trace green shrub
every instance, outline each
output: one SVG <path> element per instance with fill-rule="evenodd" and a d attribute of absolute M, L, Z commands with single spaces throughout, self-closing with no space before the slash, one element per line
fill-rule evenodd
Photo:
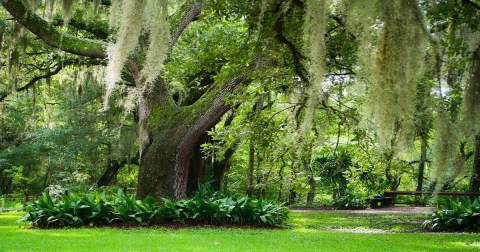
<path fill-rule="evenodd" d="M 142 200 L 136 200 L 130 196 L 125 196 L 120 189 L 115 195 L 108 197 L 103 193 L 94 193 L 81 196 L 74 194 L 51 197 L 47 192 L 36 202 L 28 204 L 25 209 L 26 215 L 21 220 L 30 222 L 35 226 L 43 228 L 54 227 L 76 227 L 80 226 L 116 223 L 137 224 L 158 224 L 172 222 L 195 224 L 242 224 L 266 226 L 282 225 L 288 217 L 288 208 L 260 199 L 252 199 L 248 197 L 237 198 L 236 196 L 209 192 L 198 193 L 189 199 L 174 202 L 164 198 L 159 204 L 154 198 L 149 196 Z"/>
<path fill-rule="evenodd" d="M 332 200 L 332 207 L 337 208 L 335 209 L 350 208 L 362 208 L 366 206 L 366 202 L 363 196 L 352 194 L 348 194 L 346 195 L 340 196 L 337 198 Z"/>
<path fill-rule="evenodd" d="M 438 209 L 432 214 L 431 219 L 424 222 L 424 226 L 432 229 L 437 231 L 448 230 L 480 230 L 480 203 L 478 198 L 472 201 L 469 197 L 461 197 L 457 199 L 459 200 L 449 199 L 445 200 L 442 204 L 440 204 Z"/>

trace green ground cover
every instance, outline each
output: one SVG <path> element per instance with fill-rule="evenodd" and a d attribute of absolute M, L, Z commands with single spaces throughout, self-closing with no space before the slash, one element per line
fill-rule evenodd
<path fill-rule="evenodd" d="M 47 230 L 29 229 L 15 221 L 23 215 L 19 213 L 0 213 L 0 251 L 343 251 L 478 251 L 480 247 L 480 235 L 465 233 L 426 233 L 418 230 L 418 225 L 425 217 L 421 215 L 404 214 L 400 215 L 384 214 L 362 214 L 339 212 L 329 212 L 301 213 L 295 212 L 290 214 L 289 228 L 279 229 L 200 228 L 200 227 L 176 229 L 164 228 L 136 228 L 127 230 L 104 228 L 61 229 Z"/>

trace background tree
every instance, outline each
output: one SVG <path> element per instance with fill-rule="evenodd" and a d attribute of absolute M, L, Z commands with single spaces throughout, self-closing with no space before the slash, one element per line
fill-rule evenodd
<path fill-rule="evenodd" d="M 0 146 L 1 180 L 5 191 L 11 190 L 14 171 L 27 179 L 40 175 L 45 183 L 30 181 L 28 187 L 35 191 L 51 183 L 75 184 L 79 181 L 86 185 L 129 184 L 124 178 L 134 174 L 139 163 L 137 197 L 153 196 L 179 198 L 206 186 L 284 200 L 303 199 L 312 204 L 315 194 L 344 196 L 349 191 L 358 195 L 376 194 L 386 189 L 478 189 L 478 144 L 477 137 L 478 29 L 479 4 L 475 1 L 301 1 L 297 0 L 249 1 L 132 1 L 32 1 L 2 0 L 2 50 L 0 99 L 3 103 Z"/>

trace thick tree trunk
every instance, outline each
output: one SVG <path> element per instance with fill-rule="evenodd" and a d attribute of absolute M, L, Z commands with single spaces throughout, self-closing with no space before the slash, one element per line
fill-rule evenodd
<path fill-rule="evenodd" d="M 165 197 L 179 199 L 186 198 L 190 163 L 195 149 L 199 144 L 206 131 L 213 127 L 227 111 L 229 107 L 224 103 L 224 96 L 234 91 L 238 85 L 246 82 L 246 78 L 242 76 L 233 78 L 222 85 L 217 83 L 194 104 L 186 107 L 177 107 L 169 95 L 158 96 L 157 94 L 168 94 L 168 90 L 161 79 L 156 82 L 155 89 L 145 95 L 139 105 L 139 133 L 141 153 L 138 183 L 137 198 L 143 198 L 150 195 L 156 198 Z"/>
<path fill-rule="evenodd" d="M 174 198 L 174 193 L 173 189 L 175 177 L 175 170 L 176 154 L 180 139 L 185 133 L 176 131 L 175 124 L 173 127 L 161 129 L 160 132 L 155 132 L 147 139 L 150 141 L 143 145 L 138 181 L 137 198 L 142 199 L 149 195 L 153 196 L 157 198 L 163 197 Z"/>

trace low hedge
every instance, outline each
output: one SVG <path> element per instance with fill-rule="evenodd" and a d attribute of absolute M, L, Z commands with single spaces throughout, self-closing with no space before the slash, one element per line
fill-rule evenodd
<path fill-rule="evenodd" d="M 104 193 L 94 193 L 82 195 L 72 193 L 68 195 L 52 196 L 45 192 L 36 202 L 28 203 L 24 209 L 27 214 L 19 221 L 26 221 L 37 227 L 44 228 L 94 226 L 99 225 L 120 224 L 156 225 L 168 223 L 203 224 L 230 224 L 264 226 L 275 226 L 284 224 L 288 216 L 289 209 L 284 206 L 276 204 L 260 199 L 253 199 L 247 196 L 239 198 L 235 196 L 218 193 L 198 193 L 191 198 L 174 202 L 164 198 L 159 202 L 149 196 L 142 200 L 136 200 L 131 196 L 126 196 L 120 189 L 115 195 L 108 196 Z"/>

